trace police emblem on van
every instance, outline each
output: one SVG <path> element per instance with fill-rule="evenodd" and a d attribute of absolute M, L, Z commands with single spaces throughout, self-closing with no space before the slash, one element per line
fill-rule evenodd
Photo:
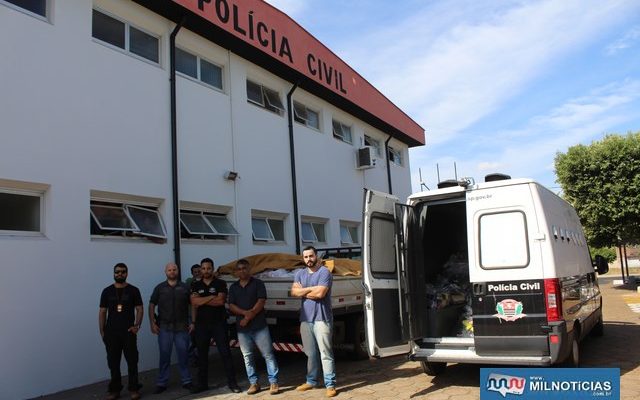
<path fill-rule="evenodd" d="M 511 299 L 506 299 L 501 301 L 496 304 L 496 308 L 497 314 L 494 314 L 494 316 L 506 321 L 515 321 L 526 316 L 523 312 L 523 306 L 522 302 Z"/>

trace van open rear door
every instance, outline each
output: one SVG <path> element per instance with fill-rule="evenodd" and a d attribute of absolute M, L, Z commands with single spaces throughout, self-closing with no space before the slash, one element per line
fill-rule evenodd
<path fill-rule="evenodd" d="M 409 350 L 408 341 L 422 334 L 425 325 L 426 312 L 415 311 L 426 303 L 412 300 L 426 298 L 424 291 L 424 279 L 415 279 L 412 259 L 407 259 L 407 255 L 411 254 L 407 245 L 412 223 L 415 219 L 411 207 L 398 204 L 398 198 L 388 194 L 366 189 L 364 203 L 363 276 L 365 295 L 365 311 L 368 351 L 373 356 L 382 357 L 405 353 Z M 413 319 L 411 315 L 417 312 L 422 318 Z M 418 294 L 421 289 L 423 295 Z"/>

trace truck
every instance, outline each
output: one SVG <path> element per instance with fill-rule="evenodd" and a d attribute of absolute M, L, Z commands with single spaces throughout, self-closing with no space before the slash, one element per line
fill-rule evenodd
<path fill-rule="evenodd" d="M 331 295 L 334 320 L 333 333 L 333 344 L 334 350 L 348 352 L 352 359 L 359 359 L 368 358 L 364 328 L 364 318 L 363 307 L 364 297 L 361 275 L 339 276 L 334 273 Z M 259 278 L 264 282 L 267 293 L 267 299 L 265 305 L 266 316 L 273 342 L 274 349 L 279 352 L 302 353 L 303 348 L 299 331 L 299 312 L 301 299 L 291 296 L 290 291 L 293 281 L 293 272 L 282 276 L 275 274 L 260 274 Z M 318 254 L 325 263 L 337 258 L 359 259 L 361 252 L 360 247 L 332 248 L 318 249 Z M 222 267 L 219 278 L 225 281 L 229 287 L 238 278 L 228 273 L 231 269 Z M 232 340 L 232 345 L 238 345 L 235 339 L 235 316 L 228 319 Z M 302 261 L 301 256 L 291 255 L 298 258 Z"/>
<path fill-rule="evenodd" d="M 530 179 L 514 179 L 502 174 L 491 174 L 481 184 L 469 179 L 446 181 L 438 189 L 414 194 L 403 203 L 392 195 L 369 190 L 365 192 L 363 227 L 363 275 L 365 295 L 366 333 L 369 354 L 376 358 L 406 353 L 410 359 L 420 362 L 425 373 L 435 375 L 445 372 L 447 363 L 464 363 L 545 366 L 561 363 L 571 366 L 579 366 L 580 342 L 589 334 L 599 336 L 604 333 L 601 295 L 596 274 L 605 274 L 609 265 L 599 255 L 592 261 L 583 229 L 573 207 L 553 192 Z"/>

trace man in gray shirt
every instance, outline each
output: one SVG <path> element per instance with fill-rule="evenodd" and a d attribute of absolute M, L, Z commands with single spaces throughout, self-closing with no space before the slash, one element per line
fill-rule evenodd
<path fill-rule="evenodd" d="M 192 386 L 192 378 L 188 366 L 189 333 L 193 330 L 193 326 L 190 322 L 189 312 L 190 300 L 190 288 L 178 279 L 178 266 L 173 263 L 168 263 L 165 268 L 167 280 L 157 285 L 151 295 L 149 307 L 149 316 L 152 333 L 158 335 L 159 352 L 160 352 L 159 370 L 156 382 L 155 395 L 164 392 L 168 384 L 172 349 L 175 344 L 179 368 L 183 388 L 190 390 Z M 156 318 L 155 309 L 157 305 L 158 313 Z"/>

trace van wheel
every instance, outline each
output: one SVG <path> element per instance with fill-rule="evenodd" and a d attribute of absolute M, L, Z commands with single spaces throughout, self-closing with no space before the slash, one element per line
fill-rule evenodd
<path fill-rule="evenodd" d="M 447 364 L 446 362 L 437 362 L 421 361 L 421 363 L 424 373 L 430 376 L 436 376 L 441 374 L 445 372 Z"/>
<path fill-rule="evenodd" d="M 353 350 L 350 355 L 352 360 L 359 360 L 368 359 L 369 357 L 367 346 L 366 335 L 366 330 L 364 322 L 364 315 L 359 315 L 358 317 L 349 322 L 348 328 L 349 335 L 351 340 L 350 341 L 353 345 Z"/>
<path fill-rule="evenodd" d="M 579 367 L 580 358 L 579 351 L 579 344 L 576 336 L 572 340 L 570 353 L 564 363 L 567 367 L 575 367 L 575 368 Z"/>
<path fill-rule="evenodd" d="M 598 321 L 594 326 L 590 332 L 592 336 L 597 337 L 602 337 L 604 334 L 604 327 L 603 318 L 601 314 L 600 317 Z"/>

